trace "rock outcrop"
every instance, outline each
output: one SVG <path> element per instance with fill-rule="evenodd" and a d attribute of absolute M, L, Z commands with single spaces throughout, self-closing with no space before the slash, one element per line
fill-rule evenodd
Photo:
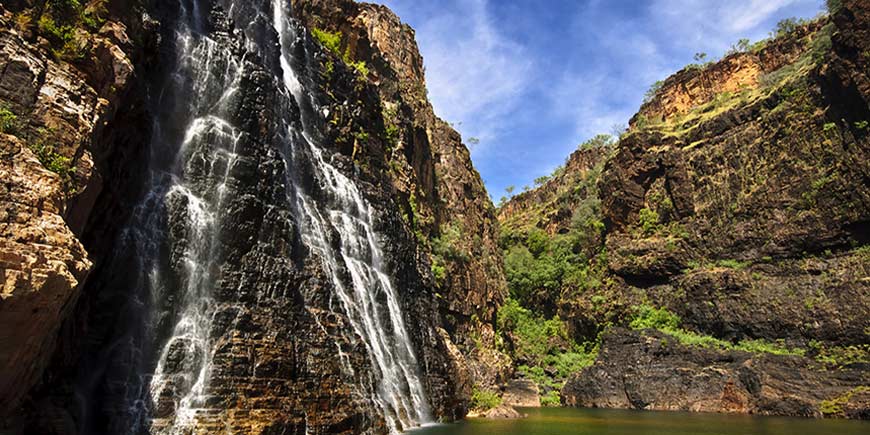
<path fill-rule="evenodd" d="M 562 392 L 563 402 L 570 406 L 651 410 L 739 413 L 817 417 L 824 416 L 820 404 L 833 398 L 849 395 L 849 403 L 858 402 L 858 395 L 848 393 L 862 390 L 869 380 L 866 364 L 833 371 L 820 364 L 801 357 L 758 354 L 735 351 L 724 352 L 706 348 L 686 346 L 668 335 L 653 330 L 635 331 L 617 329 L 605 335 L 597 364 L 571 378 Z M 859 412 L 848 416 L 860 417 Z"/>
<path fill-rule="evenodd" d="M 117 116 L 122 98 L 133 82 L 133 59 L 137 53 L 127 35 L 127 26 L 119 20 L 109 20 L 87 35 L 74 61 L 67 61 L 52 52 L 48 41 L 35 33 L 35 11 L 12 2 L 13 11 L 0 9 L 0 109 L 3 115 L 0 143 L 2 147 L 0 207 L 0 273 L 3 283 L 0 299 L 0 415 L 10 413 L 41 377 L 55 351 L 62 323 L 72 312 L 93 263 L 79 239 L 88 216 L 94 207 L 94 201 L 102 188 L 93 150 L 106 143 L 104 126 Z"/>
<path fill-rule="evenodd" d="M 258 4 L 217 2 L 188 10 L 188 3 L 87 1 L 73 18 L 77 46 L 47 37 L 39 15 L 54 13 L 41 2 L 14 1 L 0 23 L 0 100 L 17 118 L 16 131 L 2 127 L 4 225 L 0 229 L 2 275 L 0 386 L 0 427 L 50 434 L 118 433 L 145 426 L 156 432 L 178 424 L 196 424 L 198 433 L 305 433 L 385 433 L 391 428 L 380 403 L 372 399 L 374 366 L 363 338 L 335 295 L 337 285 L 355 286 L 347 266 L 325 266 L 298 203 L 287 206 L 288 197 L 308 195 L 324 217 L 343 199 L 315 182 L 325 170 L 315 154 L 287 154 L 283 126 L 312 131 L 332 172 L 348 179 L 371 211 L 343 210 L 364 222 L 366 234 L 377 231 L 384 258 L 360 255 L 396 284 L 399 308 L 413 352 L 433 419 L 453 420 L 465 415 L 473 383 L 496 385 L 509 369 L 509 360 L 495 349 L 494 314 L 505 294 L 494 210 L 458 133 L 436 117 L 426 97 L 422 62 L 411 30 L 386 8 L 343 0 L 292 1 L 293 26 L 291 61 L 316 112 L 287 101 L 280 78 L 275 30 Z M 176 334 L 189 298 L 183 284 L 205 269 L 202 311 L 208 313 L 197 335 Z M 321 248 L 343 252 L 347 228 L 331 228 Z M 318 31 L 341 32 L 338 51 L 310 35 Z M 181 41 L 175 25 L 189 19 L 201 34 Z M 192 233 L 197 215 L 211 225 L 206 233 Z M 224 98 L 212 99 L 220 82 L 233 91 Z M 204 113 L 185 113 L 185 105 L 199 102 Z M 194 382 L 189 373 L 199 370 L 208 380 Z M 179 56 L 199 44 L 209 50 Z M 206 56 L 211 62 L 197 66 L 195 56 Z M 447 240 L 454 229 L 455 224 L 463 237 Z M 377 301 L 385 311 L 389 302 L 380 294 Z M 238 82 L 225 83 L 239 69 Z M 185 77 L 192 70 L 206 76 Z"/>
<path fill-rule="evenodd" d="M 515 407 L 541 407 L 540 392 L 536 383 L 530 380 L 524 379 L 515 379 L 510 381 L 506 384 L 502 399 L 504 405 Z"/>
<path fill-rule="evenodd" d="M 611 325 L 628 326 L 642 307 L 661 307 L 676 315 L 684 332 L 734 343 L 753 340 L 801 349 L 804 356 L 780 357 L 687 347 L 656 332 L 606 332 L 596 364 L 573 377 L 563 389 L 563 401 L 579 406 L 693 410 L 815 416 L 834 414 L 860 418 L 870 350 L 870 293 L 867 280 L 870 215 L 868 180 L 870 156 L 870 95 L 867 91 L 868 31 L 870 20 L 867 1 L 844 1 L 831 15 L 799 26 L 747 51 L 730 54 L 718 62 L 690 67 L 665 80 L 632 121 L 605 163 L 592 196 L 578 195 L 578 200 L 600 204 L 600 211 L 587 221 L 601 220 L 605 229 L 579 242 L 577 249 L 592 250 L 582 271 L 588 279 L 583 284 L 564 282 L 556 297 L 559 313 L 578 341 L 593 341 Z M 587 182 L 564 185 L 556 178 L 535 191 L 519 195 L 502 207 L 500 216 L 506 229 L 509 223 L 530 222 L 526 228 L 514 225 L 508 243 L 524 243 L 531 230 L 557 233 L 570 211 L 548 199 L 551 191 L 586 190 Z M 851 412 L 825 412 L 824 402 L 847 396 Z M 739 377 L 750 368 L 758 382 Z"/>
<path fill-rule="evenodd" d="M 526 417 L 513 407 L 508 405 L 504 404 L 487 411 L 483 414 L 483 418 L 499 420 L 512 419 L 518 419 Z"/>

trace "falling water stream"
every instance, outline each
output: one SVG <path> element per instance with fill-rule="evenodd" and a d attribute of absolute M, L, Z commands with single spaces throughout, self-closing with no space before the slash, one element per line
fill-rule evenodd
<path fill-rule="evenodd" d="M 213 329 L 220 304 L 214 294 L 221 280 L 222 227 L 234 180 L 231 174 L 246 143 L 242 127 L 232 124 L 246 73 L 246 63 L 268 59 L 265 38 L 251 38 L 243 28 L 231 35 L 244 38 L 243 50 L 234 49 L 207 29 L 208 0 L 182 0 L 175 34 L 176 66 L 162 95 L 169 115 L 155 125 L 148 190 L 123 237 L 126 248 L 138 253 L 139 280 L 133 302 L 144 311 L 139 332 L 113 346 L 129 348 L 137 381 L 127 384 L 131 434 L 186 434 L 197 425 L 197 417 L 210 411 L 209 390 L 217 345 Z M 279 131 L 270 145 L 284 159 L 286 178 L 286 208 L 308 250 L 316 256 L 331 284 L 330 309 L 346 318 L 348 342 L 361 341 L 371 364 L 371 373 L 347 377 L 359 384 L 348 386 L 377 407 L 392 434 L 430 422 L 431 418 L 412 343 L 404 323 L 398 292 L 386 268 L 380 237 L 375 230 L 375 213 L 354 182 L 333 164 L 333 155 L 320 143 L 317 128 L 325 111 L 311 97 L 299 77 L 292 54 L 308 46 L 299 24 L 290 15 L 288 0 L 272 0 L 270 12 L 264 2 L 224 0 L 219 3 L 231 18 L 254 16 L 258 22 L 270 22 L 280 45 L 280 72 L 275 72 L 282 104 L 294 104 L 300 108 L 302 121 L 277 120 Z M 302 165 L 311 169 L 318 196 L 304 189 L 294 170 Z M 172 238 L 171 263 L 177 265 L 171 273 L 165 271 L 165 251 L 158 248 Z M 354 373 L 357 369 L 343 356 L 344 372 Z M 168 398 L 173 405 L 169 411 L 158 409 Z M 352 351 L 337 344 L 339 355 Z M 329 235 L 337 233 L 340 243 L 334 243 Z"/>

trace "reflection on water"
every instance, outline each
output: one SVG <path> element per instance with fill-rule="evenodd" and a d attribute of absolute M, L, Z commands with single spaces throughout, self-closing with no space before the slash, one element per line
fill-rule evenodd
<path fill-rule="evenodd" d="M 658 412 L 561 408 L 519 409 L 529 417 L 525 419 L 515 420 L 495 420 L 473 419 L 456 424 L 432 426 L 415 431 L 413 435 L 619 435 L 865 435 L 870 434 L 870 422 L 839 420 L 821 420 L 790 418 L 672 412 Z"/>

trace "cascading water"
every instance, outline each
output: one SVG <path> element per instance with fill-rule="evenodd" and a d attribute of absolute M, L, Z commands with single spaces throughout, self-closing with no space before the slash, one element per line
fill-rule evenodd
<path fill-rule="evenodd" d="M 316 169 L 321 187 L 329 193 L 328 219 L 327 221 L 304 192 L 297 191 L 297 209 L 302 212 L 303 239 L 321 256 L 326 270 L 331 275 L 336 294 L 357 335 L 362 338 L 377 374 L 378 391 L 374 399 L 383 411 L 391 432 L 419 425 L 431 419 L 424 391 L 417 373 L 417 363 L 404 323 L 396 292 L 389 277 L 383 270 L 382 251 L 376 238 L 371 208 L 364 200 L 353 182 L 327 162 L 321 149 L 317 148 L 305 130 L 311 124 L 305 120 L 305 113 L 319 113 L 319 110 L 304 110 L 313 103 L 306 97 L 289 60 L 289 53 L 297 34 L 287 30 L 293 24 L 280 0 L 273 0 L 273 23 L 280 39 L 282 49 L 281 62 L 284 83 L 303 112 L 303 132 L 287 127 L 294 156 L 311 159 Z M 326 225 L 332 225 L 341 235 L 340 260 L 324 238 Z M 343 263 L 352 278 L 351 288 L 346 288 L 335 268 Z M 384 296 L 387 303 L 386 310 L 379 303 L 380 296 Z"/>
<path fill-rule="evenodd" d="M 226 296 L 228 278 L 222 275 L 227 262 L 229 210 L 241 194 L 234 172 L 244 170 L 247 146 L 267 147 L 283 161 L 283 209 L 309 252 L 317 257 L 331 287 L 327 309 L 346 319 L 345 343 L 361 343 L 370 363 L 369 373 L 359 373 L 344 353 L 355 351 L 336 343 L 344 368 L 343 381 L 380 412 L 390 432 L 398 432 L 431 421 L 430 413 L 411 339 L 406 329 L 398 294 L 388 273 L 373 210 L 353 180 L 332 162 L 333 156 L 319 142 L 322 135 L 317 128 L 325 111 L 307 91 L 294 54 L 307 49 L 304 33 L 289 13 L 289 2 L 278 0 L 252 2 L 217 0 L 233 21 L 246 27 L 216 35 L 206 28 L 210 7 L 205 0 L 182 1 L 175 37 L 176 65 L 160 98 L 165 112 L 156 124 L 151 152 L 150 187 L 123 236 L 122 250 L 129 250 L 135 258 L 136 279 L 126 309 L 136 331 L 120 336 L 109 352 L 122 355 L 131 373 L 124 385 L 129 433 L 182 434 L 199 425 L 201 416 L 219 411 L 227 402 L 216 403 L 211 393 L 218 347 L 227 345 L 226 333 L 215 319 L 243 301 Z M 272 71 L 276 90 L 270 124 L 275 132 L 252 140 L 252 128 L 238 120 L 245 83 L 258 61 L 258 71 Z M 86 395 L 92 395 L 96 382 L 89 375 L 83 382 Z M 285 115 L 285 109 L 298 106 L 299 120 Z M 230 37 L 242 38 L 240 45 L 226 44 Z M 270 294 L 258 294 L 254 303 L 269 299 Z M 234 291 L 245 294 L 244 279 Z M 302 183 L 300 171 L 313 178 Z M 280 47 L 270 46 L 276 33 Z"/>

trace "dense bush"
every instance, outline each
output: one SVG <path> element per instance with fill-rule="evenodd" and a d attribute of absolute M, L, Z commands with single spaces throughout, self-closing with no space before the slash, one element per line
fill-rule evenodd
<path fill-rule="evenodd" d="M 559 404 L 559 393 L 567 378 L 592 364 L 597 356 L 598 348 L 597 342 L 578 344 L 569 337 L 564 323 L 557 317 L 546 319 L 521 306 L 516 300 L 508 299 L 497 315 L 497 324 L 499 331 L 511 338 L 513 360 L 519 363 L 518 372 L 525 377 L 537 383 L 543 393 L 542 404 L 549 406 Z"/>
<path fill-rule="evenodd" d="M 480 411 L 484 411 L 498 407 L 502 404 L 502 398 L 495 393 L 490 391 L 484 390 L 474 387 L 472 391 L 471 404 L 471 408 Z"/>

